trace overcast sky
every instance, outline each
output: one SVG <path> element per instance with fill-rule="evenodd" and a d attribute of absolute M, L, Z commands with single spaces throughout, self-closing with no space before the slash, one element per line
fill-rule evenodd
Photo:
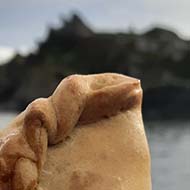
<path fill-rule="evenodd" d="M 175 31 L 180 35 L 186 38 L 190 38 L 190 0 L 0 0 L 0 61 L 4 60 L 11 56 L 15 50 L 25 53 L 35 47 L 36 42 L 40 41 L 45 37 L 48 25 L 58 25 L 61 17 L 68 17 L 71 12 L 75 11 L 79 12 L 86 21 L 96 30 L 126 31 L 130 26 L 140 31 L 145 30 L 151 26 L 160 25 L 164 26 Z"/>

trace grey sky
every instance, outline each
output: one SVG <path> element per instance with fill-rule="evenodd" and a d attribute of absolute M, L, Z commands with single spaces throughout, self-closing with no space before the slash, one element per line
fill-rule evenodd
<path fill-rule="evenodd" d="M 58 24 L 60 20 L 60 15 L 67 17 L 71 11 L 79 11 L 82 15 L 95 30 L 103 30 L 124 31 L 131 27 L 135 28 L 140 31 L 144 30 L 153 25 L 162 25 L 177 31 L 179 34 L 188 38 L 190 37 L 190 26 L 189 22 L 190 14 L 189 7 L 190 9 L 190 0 L 33 0 L 29 1 L 25 0 L 0 0 L 0 60 L 2 56 L 1 50 L 6 48 L 6 52 L 10 49 L 25 51 L 32 48 L 39 41 L 45 36 L 47 30 L 46 30 L 49 25 Z"/>

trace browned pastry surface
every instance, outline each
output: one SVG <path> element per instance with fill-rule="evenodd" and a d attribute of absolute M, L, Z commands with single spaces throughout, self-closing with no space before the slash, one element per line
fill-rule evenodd
<path fill-rule="evenodd" d="M 142 92 L 139 80 L 118 74 L 106 73 L 107 74 L 87 75 L 73 75 L 66 78 L 62 81 L 50 98 L 41 98 L 36 100 L 29 105 L 24 112 L 19 115 L 9 126 L 0 132 L 0 190 L 31 190 L 43 188 L 45 190 L 55 189 L 60 190 L 72 190 L 76 189 L 80 190 L 93 189 L 94 190 L 98 188 L 112 190 L 122 190 L 121 185 L 122 180 L 123 187 L 133 187 L 129 184 L 133 184 L 134 190 L 137 190 L 140 186 L 142 190 L 150 190 L 150 165 L 149 154 L 143 127 L 141 115 L 141 108 Z M 92 161 L 91 166 L 95 163 L 97 158 L 92 153 L 88 154 L 90 150 L 89 147 L 92 146 L 93 153 L 98 152 L 108 161 L 103 161 L 93 169 L 86 167 L 86 171 L 73 169 L 74 165 L 79 168 L 83 163 L 86 150 L 86 160 Z M 104 176 L 105 180 L 102 181 L 102 170 L 97 168 L 102 168 L 107 173 L 113 173 L 109 169 L 113 169 L 117 179 L 114 188 L 114 179 Z M 49 169 L 55 170 L 58 167 L 66 167 L 67 164 L 72 165 L 72 171 L 64 168 L 58 172 L 54 170 L 54 175 L 49 177 L 47 174 Z M 114 167 L 110 167 L 105 163 L 110 163 L 123 155 L 123 160 L 120 164 L 114 163 Z M 71 181 L 69 186 L 66 182 L 64 187 L 60 186 L 59 180 Z M 111 154 L 109 150 L 105 150 L 107 145 L 112 146 L 115 153 Z M 94 187 L 91 188 L 88 184 L 91 177 L 94 181 Z M 69 135 L 74 140 L 69 145 L 70 140 L 64 139 Z M 71 132 L 76 125 L 81 125 Z M 101 142 L 100 135 L 105 141 Z M 118 176 L 127 176 L 123 178 L 118 178 Z M 126 143 L 120 142 L 126 139 Z M 76 149 L 75 153 L 70 151 Z M 139 182 L 135 183 L 137 177 Z M 85 142 L 90 146 L 85 146 Z M 48 144 L 53 146 L 48 148 Z M 52 181 L 47 183 L 47 179 Z M 83 178 L 78 177 L 82 174 Z M 56 180 L 51 180 L 56 177 Z M 128 183 L 128 186 L 123 185 Z M 127 164 L 125 165 L 125 159 Z"/>
<path fill-rule="evenodd" d="M 108 119 L 104 119 L 90 124 L 77 126 L 69 136 L 65 142 L 49 148 L 47 152 L 48 156 L 42 171 L 39 185 L 45 190 L 55 189 L 58 190 L 132 190 L 150 190 L 150 166 L 148 150 L 146 145 L 145 136 L 143 129 L 142 121 L 138 119 L 139 112 L 127 111 L 118 114 Z"/>

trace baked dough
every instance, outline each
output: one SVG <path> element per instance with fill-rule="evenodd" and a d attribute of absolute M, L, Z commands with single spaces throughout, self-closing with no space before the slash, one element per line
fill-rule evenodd
<path fill-rule="evenodd" d="M 119 74 L 105 73 L 106 74 L 88 75 L 72 75 L 64 79 L 59 85 L 53 94 L 48 98 L 41 98 L 34 101 L 6 128 L 0 132 L 0 190 L 98 190 L 151 190 L 150 163 L 150 158 L 147 141 L 145 136 L 141 113 L 142 91 L 139 80 Z"/>

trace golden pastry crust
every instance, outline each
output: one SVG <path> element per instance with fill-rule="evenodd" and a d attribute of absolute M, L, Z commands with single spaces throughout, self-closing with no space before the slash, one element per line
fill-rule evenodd
<path fill-rule="evenodd" d="M 41 98 L 34 101 L 27 107 L 25 111 L 18 116 L 9 127 L 4 129 L 0 134 L 0 190 L 33 190 L 37 188 L 41 171 L 45 161 L 48 144 L 53 145 L 63 141 L 77 124 L 83 124 L 92 123 L 117 114 L 118 112 L 130 109 L 137 108 L 141 109 L 142 91 L 139 80 L 118 74 L 106 73 L 107 74 L 87 75 L 73 75 L 66 78 L 61 82 L 53 94 L 53 95 L 48 98 Z M 31 171 L 29 176 L 25 175 L 29 169 Z"/>

